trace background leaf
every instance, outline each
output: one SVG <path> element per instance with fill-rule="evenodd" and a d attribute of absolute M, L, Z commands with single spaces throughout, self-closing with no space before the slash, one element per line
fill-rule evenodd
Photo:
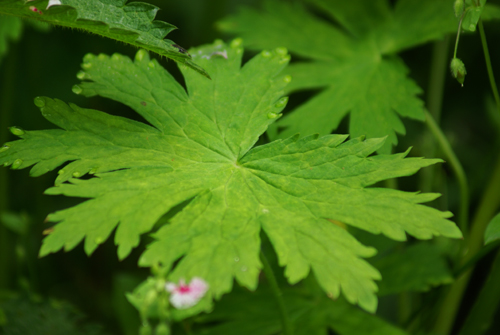
<path fill-rule="evenodd" d="M 0 13 L 14 15 L 23 18 L 29 18 L 52 24 L 66 27 L 82 29 L 86 31 L 149 50 L 188 66 L 205 76 L 210 77 L 204 70 L 192 61 L 190 56 L 185 49 L 179 46 L 172 41 L 164 39 L 167 34 L 177 27 L 165 22 L 154 20 L 159 7 L 143 2 L 132 2 L 127 5 L 127 0 L 90 0 L 86 1 L 74 0 L 61 0 L 60 4 L 47 7 L 48 0 L 23 1 L 15 0 L 0 0 Z"/>
<path fill-rule="evenodd" d="M 368 5 L 365 1 L 346 2 L 339 0 L 311 0 L 310 3 L 330 19 L 338 23 L 345 31 L 317 17 L 303 6 L 296 3 L 291 4 L 280 1 L 265 1 L 263 11 L 246 8 L 241 10 L 239 14 L 222 21 L 218 26 L 224 31 L 240 35 L 250 48 L 264 48 L 270 45 L 282 45 L 305 60 L 292 64 L 288 70 L 293 79 L 288 91 L 319 89 L 320 93 L 296 108 L 275 124 L 269 133 L 272 138 L 284 138 L 296 134 L 307 135 L 315 133 L 328 134 L 339 126 L 342 119 L 350 113 L 349 133 L 353 136 L 381 137 L 388 136 L 388 140 L 378 152 L 389 153 L 392 145 L 397 144 L 396 133 L 405 134 L 406 130 L 400 118 L 405 117 L 424 121 L 423 102 L 417 97 L 422 91 L 408 75 L 409 70 L 395 53 L 443 36 L 447 33 L 456 30 L 457 24 L 452 12 L 452 1 L 412 0 L 399 0 L 393 10 L 386 0 L 371 1 Z"/>
<path fill-rule="evenodd" d="M 403 250 L 396 251 L 388 256 L 380 258 L 371 263 L 381 272 L 382 280 L 379 284 L 379 296 L 410 291 L 423 292 L 427 291 L 436 286 L 446 284 L 450 284 L 454 279 L 443 256 L 438 248 L 431 244 L 422 242 L 413 245 Z"/>
<path fill-rule="evenodd" d="M 309 334 L 320 335 L 328 334 L 330 329 L 341 335 L 356 335 L 360 334 L 373 335 L 406 335 L 405 331 L 374 315 L 363 311 L 349 304 L 343 299 L 332 301 L 320 293 L 316 295 L 301 286 L 299 290 L 285 290 L 284 296 L 289 316 L 294 326 L 294 335 L 305 335 Z M 264 282 L 256 292 L 245 292 L 240 289 L 236 289 L 230 294 L 217 303 L 213 312 L 208 315 L 198 318 L 196 335 L 237 335 L 255 334 L 268 335 L 275 334 L 281 330 L 280 315 L 274 303 L 270 299 L 272 294 Z M 313 281 L 307 280 L 309 287 Z M 317 283 L 312 285 L 319 289 Z M 240 308 L 234 308 L 235 304 Z"/>
<path fill-rule="evenodd" d="M 45 301 L 39 301 L 33 298 L 15 296 L 7 299 L 3 298 L 0 301 L 0 311 L 4 311 L 5 323 L 0 324 L 0 329 L 4 335 L 15 335 L 19 334 L 32 335 L 50 334 L 57 335 L 64 335 L 68 334 L 81 335 L 106 335 L 101 326 L 95 324 L 82 322 L 85 318 L 81 313 L 72 306 L 67 303 L 55 300 Z"/>

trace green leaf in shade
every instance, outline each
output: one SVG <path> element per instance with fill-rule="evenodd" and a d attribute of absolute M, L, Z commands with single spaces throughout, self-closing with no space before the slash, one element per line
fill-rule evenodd
<path fill-rule="evenodd" d="M 431 244 L 422 242 L 411 246 L 401 251 L 395 251 L 389 255 L 371 262 L 382 274 L 382 280 L 379 284 L 379 296 L 410 291 L 416 291 L 420 292 L 427 291 L 436 286 L 446 284 L 453 282 L 453 277 L 443 256 L 438 248 Z"/>
<path fill-rule="evenodd" d="M 408 335 L 408 333 L 377 316 L 361 310 L 349 304 L 343 298 L 333 301 L 324 296 L 311 296 L 302 290 L 284 290 L 284 297 L 288 315 L 294 327 L 294 335 L 323 335 L 332 330 L 339 335 Z M 279 333 L 281 329 L 280 315 L 277 306 L 272 299 L 272 295 L 268 288 L 262 285 L 256 292 L 246 292 L 237 289 L 217 303 L 213 312 L 208 315 L 198 318 L 199 322 L 198 331 L 194 331 L 194 335 L 271 335 Z"/>
<path fill-rule="evenodd" d="M 487 227 L 485 231 L 484 240 L 484 244 L 486 245 L 496 241 L 500 239 L 500 213 L 499 213 L 491 220 Z"/>
<path fill-rule="evenodd" d="M 339 300 L 334 302 L 329 302 L 328 309 L 328 326 L 340 335 L 410 335 L 402 329 L 390 323 L 379 317 L 356 308 L 353 306 L 348 304 L 343 300 Z"/>
<path fill-rule="evenodd" d="M 446 220 L 452 215 L 420 204 L 436 199 L 439 195 L 403 192 L 397 190 L 367 187 L 383 180 L 414 174 L 421 168 L 441 161 L 436 159 L 406 158 L 408 153 L 372 156 L 384 143 L 384 139 L 356 138 L 346 141 L 347 135 L 308 136 L 301 139 L 296 136 L 254 147 L 258 139 L 279 116 L 286 103 L 282 90 L 291 78 L 281 73 L 289 60 L 286 50 L 263 51 L 241 67 L 243 50 L 239 39 L 229 45 L 219 42 L 191 50 L 194 59 L 213 74 L 213 80 L 209 80 L 181 66 L 188 92 L 164 69 L 143 50 L 138 52 L 134 61 L 121 55 L 86 55 L 78 77 L 84 81 L 73 89 L 84 96 L 99 95 L 122 102 L 137 111 L 149 124 L 139 122 L 43 97 L 34 100 L 44 117 L 62 129 L 27 131 L 12 126 L 11 132 L 22 139 L 5 144 L 0 150 L 0 164 L 19 169 L 33 165 L 30 174 L 36 177 L 67 163 L 59 172 L 55 187 L 48 189 L 47 194 L 87 198 L 82 204 L 49 215 L 48 221 L 58 223 L 44 241 L 40 252 L 41 256 L 63 249 L 71 250 L 84 239 L 84 250 L 90 254 L 111 235 L 114 229 L 119 258 L 123 259 L 139 244 L 140 235 L 150 231 L 161 216 L 179 204 L 190 202 L 153 236 L 156 240 L 147 247 L 140 260 L 140 265 L 173 268 L 169 276 L 172 281 L 201 277 L 211 285 L 207 301 L 231 291 L 234 279 L 249 289 L 256 289 L 261 266 L 259 255 L 261 230 L 268 236 L 291 285 L 298 282 L 312 272 L 324 290 L 332 297 L 338 297 L 341 291 L 348 301 L 373 312 L 377 305 L 375 280 L 380 279 L 380 273 L 361 258 L 374 255 L 375 249 L 363 246 L 334 220 L 403 242 L 407 233 L 419 239 L 429 239 L 435 236 L 462 237 L 454 222 Z M 88 173 L 95 178 L 79 179 Z"/>
<path fill-rule="evenodd" d="M 296 108 L 272 126 L 269 133 L 272 138 L 285 138 L 295 134 L 308 135 L 316 133 L 322 135 L 331 133 L 349 113 L 350 117 L 349 133 L 354 137 L 365 135 L 370 138 L 388 136 L 386 143 L 378 151 L 387 154 L 397 142 L 396 133 L 406 134 L 401 116 L 424 121 L 423 102 L 418 96 L 422 91 L 408 75 L 409 70 L 396 53 L 408 48 L 442 37 L 447 33 L 456 31 L 458 24 L 453 13 L 453 1 L 417 0 L 399 0 L 393 9 L 387 0 L 364 1 L 322 0 L 308 0 L 311 4 L 329 18 L 337 22 L 339 28 L 319 18 L 297 2 L 289 3 L 282 1 L 266 1 L 263 12 L 247 8 L 219 23 L 221 30 L 242 36 L 248 47 L 259 49 L 279 45 L 287 48 L 305 60 L 293 63 L 287 70 L 293 79 L 287 91 L 321 89 L 320 93 Z"/>
<path fill-rule="evenodd" d="M 57 335 L 108 335 L 102 326 L 90 322 L 84 318 L 82 312 L 76 309 L 75 307 L 64 301 L 49 300 L 40 302 L 41 298 L 36 299 L 25 296 L 15 296 L 7 299 L 0 297 L 0 329 L 2 335 L 42 335 L 46 334 Z"/>
<path fill-rule="evenodd" d="M 153 5 L 142 2 L 131 2 L 127 4 L 127 0 L 61 0 L 59 5 L 52 5 L 47 8 L 48 0 L 23 1 L 19 0 L 0 0 L 0 13 L 38 20 L 55 25 L 79 29 L 136 46 L 154 52 L 183 64 L 197 71 L 208 78 L 208 73 L 194 62 L 187 51 L 170 40 L 164 39 L 166 35 L 177 28 L 168 23 L 154 19 L 159 8 Z"/>
<path fill-rule="evenodd" d="M 9 42 L 13 41 L 17 41 L 20 37 L 22 32 L 22 20 L 18 18 L 14 17 L 2 16 L 0 14 L 0 64 L 8 49 Z"/>

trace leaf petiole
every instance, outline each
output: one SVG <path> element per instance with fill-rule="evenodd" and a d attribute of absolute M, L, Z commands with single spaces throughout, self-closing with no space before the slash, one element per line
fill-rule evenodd
<path fill-rule="evenodd" d="M 269 282 L 270 287 L 277 302 L 280 314 L 283 331 L 283 335 L 293 335 L 293 330 L 291 324 L 285 305 L 282 293 L 278 285 L 276 278 L 270 265 L 265 255 L 261 249 L 260 255 L 261 261 L 263 265 L 263 270 Z"/>
<path fill-rule="evenodd" d="M 445 156 L 456 176 L 460 190 L 460 204 L 458 220 L 458 225 L 464 236 L 467 236 L 468 227 L 467 225 L 469 213 L 469 191 L 467 179 L 465 173 L 461 164 L 453 150 L 451 145 L 434 119 L 428 111 L 425 111 L 426 119 L 426 123 L 432 133 L 435 137 L 441 147 Z"/>
<path fill-rule="evenodd" d="M 479 20 L 478 24 L 481 40 L 482 45 L 484 53 L 485 61 L 487 68 L 488 75 L 493 95 L 496 103 L 497 109 L 500 114 L 500 98 L 496 84 L 492 67 L 487 43 L 483 25 L 481 20 Z"/>

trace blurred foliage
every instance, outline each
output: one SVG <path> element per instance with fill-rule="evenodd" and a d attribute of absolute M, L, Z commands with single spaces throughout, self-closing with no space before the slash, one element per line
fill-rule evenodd
<path fill-rule="evenodd" d="M 54 300 L 46 301 L 41 301 L 40 298 L 33 297 L 11 296 L 7 298 L 0 298 L 0 330 L 3 335 L 66 335 L 70 334 L 75 335 L 105 335 L 101 326 L 89 323 L 83 323 L 84 316 L 72 306 L 67 303 Z"/>

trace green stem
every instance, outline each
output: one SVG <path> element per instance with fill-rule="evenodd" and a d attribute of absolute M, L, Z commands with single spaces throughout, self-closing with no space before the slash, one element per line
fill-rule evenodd
<path fill-rule="evenodd" d="M 453 277 L 458 277 L 465 273 L 468 269 L 472 267 L 491 252 L 500 246 L 500 241 L 496 241 L 489 244 L 481 249 L 471 258 L 464 264 L 458 268 L 453 272 Z"/>
<path fill-rule="evenodd" d="M 426 105 L 429 112 L 438 124 L 441 117 L 441 113 L 445 80 L 448 73 L 448 50 L 451 36 L 447 35 L 442 41 L 438 41 L 434 43 L 431 61 L 431 66 L 427 91 L 428 92 Z M 435 176 L 438 171 L 439 166 L 432 166 L 421 170 L 421 176 L 419 188 L 422 192 L 429 192 L 433 191 L 433 186 L 435 182 Z M 425 132 L 422 139 L 422 144 L 423 156 L 429 158 L 436 156 L 436 145 L 431 134 Z"/>
<path fill-rule="evenodd" d="M 186 335 L 192 335 L 193 333 L 191 331 L 191 325 L 185 320 L 182 322 L 184 331 Z"/>
<path fill-rule="evenodd" d="M 428 92 L 427 107 L 431 114 L 438 123 L 441 117 L 441 113 L 445 80 L 448 74 L 448 49 L 450 41 L 450 37 L 448 34 L 442 41 L 438 41 L 434 43 L 431 65 L 429 82 L 427 92 Z"/>
<path fill-rule="evenodd" d="M 457 34 L 455 45 L 453 58 L 456 58 L 457 51 L 459 42 L 459 38 L 461 33 L 461 26 L 464 18 L 467 11 L 466 9 L 462 14 L 462 15 L 459 22 Z"/>
<path fill-rule="evenodd" d="M 464 171 L 450 144 L 446 138 L 430 113 L 426 111 L 426 121 L 430 130 L 438 142 L 444 154 L 456 176 L 459 185 L 460 193 L 460 204 L 458 220 L 458 225 L 462 231 L 463 235 L 466 236 L 468 228 L 467 225 L 468 220 L 469 198 L 468 182 Z"/>
<path fill-rule="evenodd" d="M 487 279 L 483 286 L 479 295 L 463 326 L 459 335 L 478 335 L 483 334 L 486 332 L 493 321 L 496 310 L 500 303 L 500 285 L 497 284 L 500 280 L 500 252 L 498 252 L 492 265 Z"/>
<path fill-rule="evenodd" d="M 500 98 L 496 84 L 492 67 L 487 43 L 483 25 L 481 20 L 479 20 L 478 24 L 482 45 L 488 74 L 491 88 L 497 105 L 497 109 L 500 114 Z"/>
<path fill-rule="evenodd" d="M 487 188 L 483 195 L 476 213 L 472 221 L 471 230 L 469 235 L 462 247 L 461 255 L 462 257 L 461 267 L 463 267 L 475 257 L 482 247 L 484 232 L 488 224 L 500 205 L 500 192 L 497 191 L 500 189 L 500 156 L 499 156 L 494 169 L 493 174 L 488 183 Z M 473 266 L 466 270 L 451 286 L 445 297 L 439 314 L 437 320 L 436 326 L 434 330 L 438 334 L 449 334 L 453 325 L 458 309 L 472 272 Z"/>
<path fill-rule="evenodd" d="M 472 222 L 470 234 L 466 237 L 461 250 L 461 260 L 460 267 L 454 272 L 460 275 L 450 288 L 445 297 L 437 319 L 436 327 L 433 329 L 439 334 L 449 334 L 453 326 L 459 306 L 468 283 L 475 263 L 486 254 L 490 251 L 492 247 L 487 247 L 481 250 L 484 233 L 487 225 L 500 204 L 500 192 L 497 191 L 500 187 L 500 156 L 491 178 L 486 191 L 481 200 L 480 205 Z M 481 21 L 478 22 L 490 83 L 497 106 L 500 113 L 500 100 L 493 73 L 483 26 Z M 455 58 L 458 42 L 458 35 L 455 47 Z M 462 19 L 459 25 L 458 34 L 460 33 Z"/>
<path fill-rule="evenodd" d="M 456 315 L 458 311 L 462 298 L 464 292 L 471 275 L 471 270 L 469 270 L 456 280 L 455 281 L 447 292 L 445 297 L 441 303 L 441 307 L 437 316 L 437 321 L 432 333 L 439 335 L 448 335 L 451 331 L 455 321 Z"/>
<path fill-rule="evenodd" d="M 402 324 L 411 317 L 412 313 L 412 297 L 410 292 L 403 292 L 398 295 L 398 311 L 399 323 Z"/>
<path fill-rule="evenodd" d="M 260 257 L 263 264 L 263 270 L 270 285 L 270 286 L 279 308 L 282 326 L 284 335 L 292 335 L 293 333 L 291 323 L 286 310 L 285 304 L 282 293 L 278 285 L 276 278 L 270 265 L 267 259 L 261 250 Z"/>

